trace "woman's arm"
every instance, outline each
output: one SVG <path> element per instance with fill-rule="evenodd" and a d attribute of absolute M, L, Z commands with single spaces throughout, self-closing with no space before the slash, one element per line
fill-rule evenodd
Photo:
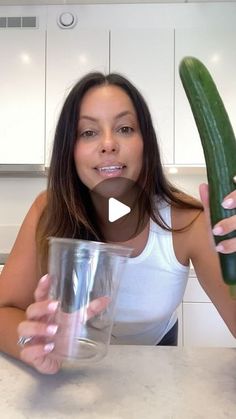
<path fill-rule="evenodd" d="M 201 285 L 215 306 L 227 325 L 233 335 L 236 337 L 236 301 L 231 298 L 229 291 L 229 287 L 224 283 L 222 278 L 218 254 L 215 248 L 210 225 L 207 189 L 206 185 L 201 185 L 200 191 L 201 198 L 204 206 L 204 213 L 201 214 L 194 223 L 188 235 L 189 256 L 192 261 L 198 278 Z M 236 221 L 235 217 L 230 217 L 232 219 L 222 220 L 221 225 L 228 232 L 236 229 Z M 235 239 L 225 242 L 225 253 L 236 252 L 236 243 Z M 236 190 L 228 196 L 234 200 L 236 208 Z"/>
<path fill-rule="evenodd" d="M 48 293 L 50 286 L 50 277 L 46 275 L 40 279 L 37 270 L 37 259 L 35 234 L 39 218 L 45 205 L 45 196 L 39 196 L 33 204 L 28 213 L 23 223 L 9 258 L 0 277 L 0 351 L 4 352 L 27 363 L 40 372 L 46 374 L 54 374 L 61 368 L 61 359 L 50 355 L 54 348 L 54 336 L 57 331 L 58 326 L 55 322 L 55 314 L 57 310 L 58 302 L 48 299 Z M 104 310 L 110 302 L 109 297 L 105 296 L 94 300 L 86 307 L 88 320 Z M 27 337 L 31 338 L 29 342 L 21 348 L 17 343 L 19 336 Z"/>
<path fill-rule="evenodd" d="M 18 335 L 17 330 L 18 324 L 25 319 L 25 310 L 34 301 L 34 291 L 37 285 L 39 279 L 37 271 L 37 264 L 36 249 L 35 234 L 38 221 L 45 204 L 45 194 L 41 194 L 34 202 L 24 220 L 16 240 L 6 264 L 0 276 L 0 350 L 13 356 L 19 358 L 20 354 L 19 346 L 17 346 Z"/>

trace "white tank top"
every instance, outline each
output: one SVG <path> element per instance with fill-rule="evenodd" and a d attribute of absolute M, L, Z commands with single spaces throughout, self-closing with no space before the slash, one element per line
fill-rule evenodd
<path fill-rule="evenodd" d="M 172 233 L 163 229 L 150 219 L 150 225 L 148 241 L 143 251 L 139 256 L 128 259 L 121 281 L 117 299 L 114 323 L 112 331 L 111 344 L 156 345 L 171 328 L 177 320 L 176 309 L 182 301 L 188 278 L 189 267 L 182 265 L 175 256 L 172 239 Z M 160 211 L 161 215 L 168 226 L 171 226 L 171 210 L 169 204 L 162 204 Z"/>

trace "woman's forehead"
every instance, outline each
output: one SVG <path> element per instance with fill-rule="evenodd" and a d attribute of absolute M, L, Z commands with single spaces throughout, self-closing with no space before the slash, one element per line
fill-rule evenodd
<path fill-rule="evenodd" d="M 101 86 L 96 86 L 87 91 L 83 98 L 81 102 L 80 111 L 80 117 L 89 112 L 103 113 L 105 111 L 109 113 L 120 113 L 126 111 L 131 113 L 136 114 L 133 103 L 128 95 L 121 87 L 113 85 L 103 85 Z"/>

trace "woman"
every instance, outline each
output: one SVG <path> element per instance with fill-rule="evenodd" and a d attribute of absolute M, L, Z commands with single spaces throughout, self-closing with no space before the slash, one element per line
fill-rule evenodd
<path fill-rule="evenodd" d="M 106 221 L 97 210 L 91 191 L 104 180 L 124 177 L 139 185 L 145 193 L 140 195 L 140 222 L 146 214 L 149 222 L 137 235 L 123 242 L 134 249 L 132 256 L 129 260 L 118 297 L 117 312 L 112 333 L 112 342 L 120 344 L 176 344 L 177 322 L 175 311 L 182 300 L 187 280 L 190 260 L 193 264 L 200 282 L 231 331 L 236 337 L 236 302 L 230 299 L 227 286 L 222 281 L 217 251 L 228 253 L 236 251 L 236 239 L 224 241 L 215 250 L 209 226 L 207 186 L 201 184 L 200 193 L 204 209 L 199 202 L 177 190 L 165 178 L 161 164 L 155 133 L 147 106 L 137 89 L 126 79 L 116 74 L 105 76 L 99 73 L 93 73 L 86 76 L 76 84 L 68 96 L 62 110 L 56 130 L 47 190 L 36 199 L 25 218 L 11 253 L 2 273 L 0 284 L 0 346 L 1 350 L 28 363 L 42 373 L 53 374 L 60 368 L 60 363 L 50 358 L 50 353 L 53 349 L 53 336 L 57 331 L 57 324 L 48 324 L 47 317 L 57 309 L 57 302 L 47 300 L 49 281 L 47 274 L 47 236 L 68 237 L 106 241 L 114 239 Z M 235 217 L 231 217 L 214 227 L 213 233 L 220 235 L 235 230 L 236 222 Z M 228 208 L 236 207 L 236 190 L 225 198 L 222 205 Z M 21 349 L 17 343 L 20 335 L 25 344 Z M 103 309 L 95 302 L 94 312 Z M 45 339 L 51 336 L 51 343 L 45 343 Z"/>

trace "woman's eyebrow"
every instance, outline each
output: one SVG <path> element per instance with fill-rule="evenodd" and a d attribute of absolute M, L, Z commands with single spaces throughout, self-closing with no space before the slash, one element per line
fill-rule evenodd
<path fill-rule="evenodd" d="M 99 121 L 98 120 L 97 118 L 94 118 L 90 116 L 86 115 L 83 115 L 79 117 L 79 120 L 84 119 L 89 120 L 95 122 Z"/>
<path fill-rule="evenodd" d="M 123 117 L 124 116 L 129 115 L 134 116 L 134 115 L 131 111 L 127 110 L 128 111 L 124 111 L 115 116 L 115 119 L 119 119 Z"/>

